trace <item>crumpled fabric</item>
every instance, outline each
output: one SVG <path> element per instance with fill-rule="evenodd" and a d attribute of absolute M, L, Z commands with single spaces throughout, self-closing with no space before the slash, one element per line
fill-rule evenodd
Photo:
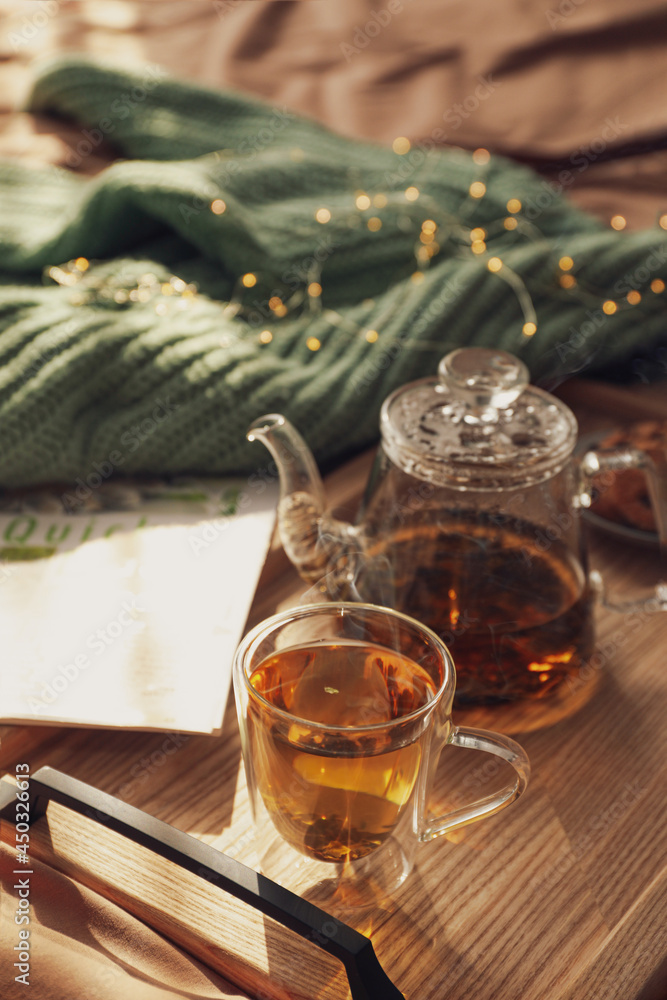
<path fill-rule="evenodd" d="M 244 439 L 249 423 L 264 412 L 283 411 L 303 433 L 320 461 L 338 459 L 377 440 L 379 407 L 389 391 L 414 378 L 434 373 L 441 355 L 466 344 L 501 347 L 524 358 L 534 379 L 551 388 L 573 373 L 626 365 L 638 349 L 651 350 L 665 340 L 665 299 L 653 282 L 667 278 L 667 242 L 663 229 L 619 233 L 572 207 L 531 170 L 496 155 L 489 159 L 457 149 L 417 146 L 405 153 L 344 138 L 303 117 L 232 92 L 221 93 L 168 79 L 153 68 L 136 75 L 81 60 L 65 60 L 42 72 L 29 104 L 38 113 L 65 115 L 79 123 L 82 143 L 95 143 L 98 131 L 111 139 L 123 157 L 91 180 L 54 168 L 30 171 L 13 163 L 0 166 L 0 485 L 15 486 L 76 479 L 109 462 L 124 473 L 161 475 L 247 473 L 266 458 Z M 85 259 L 86 270 L 77 285 L 55 284 L 44 274 L 74 258 Z M 640 292 L 638 304 L 627 300 L 630 291 Z M 427 262 L 422 250 L 438 250 Z"/>

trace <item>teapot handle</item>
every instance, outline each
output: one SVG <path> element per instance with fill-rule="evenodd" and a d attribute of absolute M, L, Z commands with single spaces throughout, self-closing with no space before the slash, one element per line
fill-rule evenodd
<path fill-rule="evenodd" d="M 667 556 L 667 453 L 656 453 L 652 455 L 635 448 L 626 448 L 621 450 L 607 452 L 587 451 L 580 460 L 579 469 L 581 480 L 577 501 L 580 507 L 590 508 L 595 478 L 605 474 L 633 468 L 642 470 L 646 476 L 648 491 L 656 522 L 661 553 Z M 606 608 L 622 613 L 667 611 L 667 581 L 659 581 L 650 597 L 627 602 L 613 602 L 607 597 L 601 575 L 596 571 L 592 571 L 591 579 L 601 601 Z"/>

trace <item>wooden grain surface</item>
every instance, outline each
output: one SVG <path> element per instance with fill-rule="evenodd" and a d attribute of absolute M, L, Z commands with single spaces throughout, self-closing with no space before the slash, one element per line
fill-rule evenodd
<path fill-rule="evenodd" d="M 359 929 L 369 933 L 386 971 L 409 1000 L 635 1000 L 664 1000 L 666 995 L 667 829 L 665 806 L 667 783 L 667 615 L 625 617 L 600 608 L 597 617 L 600 665 L 564 705 L 534 707 L 528 712 L 480 710 L 457 714 L 456 722 L 500 728 L 515 733 L 531 755 L 533 778 L 525 797 L 505 812 L 419 849 L 417 869 L 388 908 L 360 917 Z M 124 868 L 114 836 L 53 807 L 34 831 L 35 848 L 55 865 L 98 887 L 254 995 L 293 1000 L 344 1000 L 349 994 L 339 967 L 280 929 L 205 885 L 123 844 Z M 249 810 L 232 703 L 222 738 L 6 727 L 2 732 L 1 767 L 11 773 L 17 760 L 27 761 L 33 770 L 46 763 L 101 788 L 246 862 L 253 863 Z M 662 572 L 658 554 L 590 531 L 591 564 L 606 574 L 612 590 L 627 598 L 634 587 L 648 587 Z M 261 578 L 248 626 L 280 608 L 296 602 L 305 589 L 275 544 Z M 441 799 L 464 786 L 474 796 L 487 793 L 503 775 L 483 767 L 486 757 L 447 747 L 457 784 L 440 783 Z M 367 474 L 370 456 L 361 456 L 328 478 L 329 497 L 335 505 L 352 507 Z M 579 403 L 585 430 L 596 421 Z"/>

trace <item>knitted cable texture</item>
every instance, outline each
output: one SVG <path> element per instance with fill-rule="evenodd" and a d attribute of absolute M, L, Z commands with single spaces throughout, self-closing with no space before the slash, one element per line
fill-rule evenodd
<path fill-rule="evenodd" d="M 169 79 L 155 67 L 135 75 L 81 60 L 66 60 L 47 68 L 35 83 L 29 110 L 68 116 L 82 127 L 72 155 L 81 158 L 106 136 L 124 157 L 91 180 L 57 168 L 28 170 L 5 162 L 0 171 L 0 485 L 15 486 L 84 476 L 105 460 L 126 474 L 246 473 L 266 457 L 245 440 L 246 426 L 264 411 L 282 411 L 302 430 L 319 460 L 333 459 L 376 440 L 379 408 L 388 392 L 414 378 L 433 373 L 442 354 L 466 343 L 502 347 L 524 358 L 534 378 L 552 386 L 574 371 L 626 362 L 639 350 L 650 350 L 665 339 L 664 296 L 647 291 L 652 278 L 667 278 L 667 243 L 661 230 L 617 233 L 572 207 L 530 170 L 496 156 L 481 171 L 468 152 L 417 146 L 409 155 L 335 135 L 314 122 L 233 92 L 219 93 Z M 108 305 L 71 287 L 43 284 L 42 270 L 80 256 L 92 261 L 85 281 L 109 277 L 131 288 L 148 273 L 165 283 L 175 274 L 200 289 L 184 309 L 167 297 L 160 315 L 152 298 Z M 422 221 L 435 219 L 440 250 L 418 283 L 412 278 Z M 517 294 L 504 278 L 514 271 L 526 285 L 537 313 L 537 334 L 526 339 Z M 477 227 L 496 232 L 488 253 L 475 256 L 460 235 Z M 536 208 L 517 230 L 503 229 L 509 198 Z M 557 262 L 564 253 L 576 261 L 577 289 L 559 288 Z M 305 300 L 280 320 L 267 304 L 274 295 Z M 258 277 L 240 313 L 235 306 L 240 277 L 249 271 Z M 381 196 L 379 206 L 360 212 L 354 205 L 357 192 Z M 634 287 L 646 292 L 638 306 L 626 307 L 622 296 Z M 303 294 L 314 274 L 323 287 L 321 299 Z M 503 260 L 504 275 L 488 269 L 489 251 Z M 471 198 L 470 185 L 482 176 L 486 194 Z M 606 298 L 622 302 L 610 316 L 601 307 Z M 332 213 L 325 225 L 315 218 L 320 207 Z M 416 202 L 405 200 L 408 186 L 419 190 Z M 368 230 L 370 216 L 380 218 L 381 229 Z M 225 202 L 221 215 L 210 210 L 216 199 Z"/>

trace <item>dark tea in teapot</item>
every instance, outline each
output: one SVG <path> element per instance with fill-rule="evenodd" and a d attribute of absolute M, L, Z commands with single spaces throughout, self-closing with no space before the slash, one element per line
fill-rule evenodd
<path fill-rule="evenodd" d="M 367 553 L 375 567 L 384 565 L 393 575 L 393 606 L 418 618 L 441 638 L 452 652 L 457 672 L 456 702 L 490 703 L 512 699 L 543 697 L 577 674 L 593 652 L 592 597 L 581 565 L 561 542 L 548 542 L 532 526 L 513 521 L 511 529 L 498 527 L 491 519 L 450 513 L 445 520 L 446 530 L 439 524 L 406 525 L 374 552 Z"/>

